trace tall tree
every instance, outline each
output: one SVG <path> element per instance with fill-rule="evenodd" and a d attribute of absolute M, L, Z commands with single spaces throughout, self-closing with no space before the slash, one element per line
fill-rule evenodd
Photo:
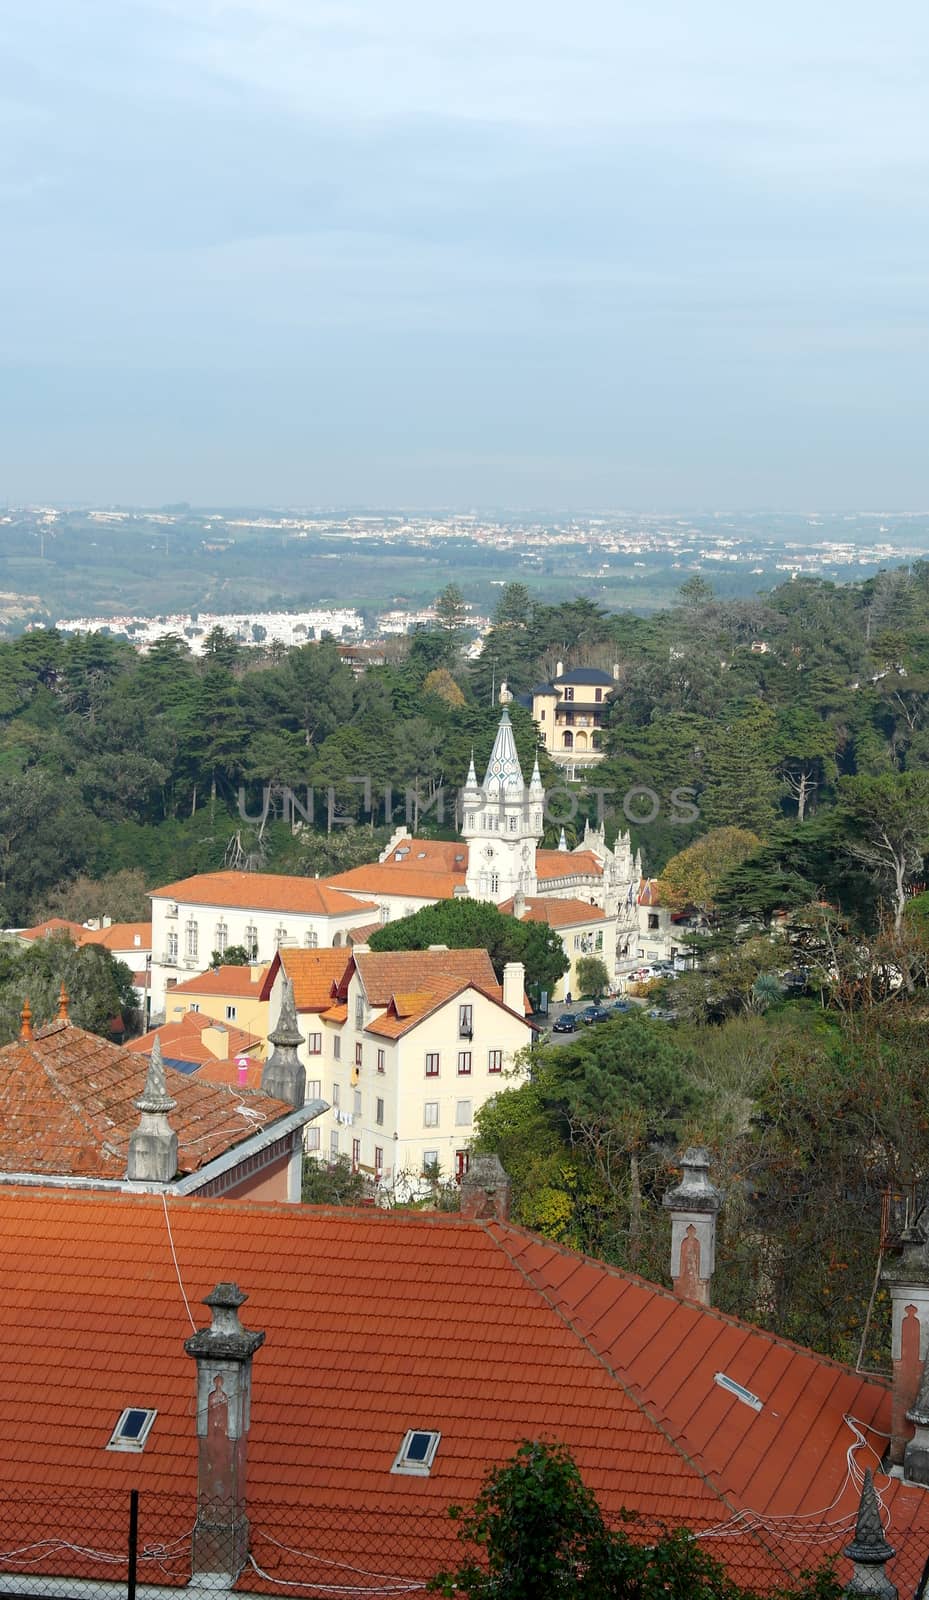
<path fill-rule="evenodd" d="M 922 869 L 925 856 L 929 848 L 929 774 L 920 772 L 848 778 L 840 784 L 839 823 L 847 828 L 846 845 L 848 852 L 878 879 L 889 885 L 895 932 L 899 932 L 905 910 L 908 884 Z"/>

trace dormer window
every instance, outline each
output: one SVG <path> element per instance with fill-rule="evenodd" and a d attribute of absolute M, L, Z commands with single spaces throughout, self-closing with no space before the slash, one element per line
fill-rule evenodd
<path fill-rule="evenodd" d="M 393 1472 L 424 1476 L 428 1476 L 437 1451 L 441 1436 L 439 1432 L 415 1430 L 407 1431 L 390 1471 Z"/>
<path fill-rule="evenodd" d="M 111 1450 L 141 1452 L 144 1446 L 157 1414 L 157 1410 L 135 1407 L 128 1407 L 121 1414 L 106 1447 Z"/>

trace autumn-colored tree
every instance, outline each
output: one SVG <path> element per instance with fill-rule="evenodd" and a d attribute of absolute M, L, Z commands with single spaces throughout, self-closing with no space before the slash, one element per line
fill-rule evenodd
<path fill-rule="evenodd" d="M 728 825 L 713 830 L 672 858 L 663 869 L 660 878 L 661 900 L 674 911 L 682 911 L 691 907 L 706 915 L 715 908 L 715 893 L 725 875 L 753 855 L 760 845 L 759 837 L 749 830 Z"/>

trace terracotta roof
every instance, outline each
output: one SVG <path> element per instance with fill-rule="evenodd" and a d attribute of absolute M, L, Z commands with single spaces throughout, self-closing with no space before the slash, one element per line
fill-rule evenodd
<path fill-rule="evenodd" d="M 344 916 L 377 909 L 374 904 L 364 905 L 356 899 L 340 893 L 333 880 L 321 881 L 314 878 L 273 874 L 223 871 L 198 875 L 152 890 L 152 897 L 187 903 L 327 916 Z"/>
<path fill-rule="evenodd" d="M 399 840 L 384 857 L 384 864 L 401 866 L 406 870 L 420 870 L 435 869 L 464 874 L 468 863 L 468 844 L 460 840 L 436 840 L 408 836 Z"/>
<path fill-rule="evenodd" d="M 638 897 L 638 904 L 645 906 L 657 906 L 661 904 L 659 879 L 643 879 L 640 883 Z"/>
<path fill-rule="evenodd" d="M 150 921 L 132 923 L 113 923 L 98 930 L 83 929 L 81 942 L 85 944 L 93 943 L 102 945 L 113 951 L 131 951 L 135 949 L 151 951 L 152 933 Z"/>
<path fill-rule="evenodd" d="M 540 881 L 573 877 L 581 875 L 600 879 L 603 875 L 603 865 L 595 853 L 589 850 L 565 851 L 541 849 L 536 852 L 536 866 L 537 876 Z"/>
<path fill-rule="evenodd" d="M 32 1042 L 17 1041 L 0 1049 L 0 1171 L 115 1178 L 125 1176 L 129 1139 L 140 1119 L 133 1101 L 142 1093 L 147 1066 L 145 1057 L 62 1021 L 38 1031 Z M 179 1138 L 179 1167 L 182 1172 L 195 1171 L 260 1128 L 290 1113 L 291 1107 L 263 1095 L 249 1102 L 249 1116 L 242 1115 L 240 1097 L 168 1069 L 168 1093 L 178 1102 L 170 1121 Z"/>
<path fill-rule="evenodd" d="M 325 879 L 326 883 L 339 890 L 348 890 L 361 895 L 388 894 L 432 901 L 452 898 L 456 888 L 465 884 L 465 868 L 454 872 L 438 868 L 430 868 L 424 863 L 398 863 L 392 861 L 363 865 Z"/>
<path fill-rule="evenodd" d="M 326 1011 L 332 1004 L 336 986 L 344 973 L 349 959 L 348 949 L 298 949 L 285 947 L 275 957 L 266 975 L 262 991 L 262 998 L 268 998 L 281 966 L 293 983 L 297 1011 L 312 1012 Z"/>
<path fill-rule="evenodd" d="M 434 986 L 432 981 L 452 979 L 468 982 L 495 998 L 499 998 L 500 990 L 489 954 L 483 949 L 449 949 L 441 950 L 352 953 L 350 966 L 346 969 L 340 984 L 340 996 L 346 994 L 352 970 L 358 971 L 368 1001 L 373 1007 L 386 1006 L 396 992 L 409 992 Z"/>
<path fill-rule="evenodd" d="M 241 1321 L 268 1336 L 254 1359 L 248 1462 L 249 1544 L 257 1565 L 297 1593 L 364 1575 L 367 1594 L 428 1577 L 457 1554 L 446 1506 L 471 1500 L 489 1466 L 506 1460 L 524 1437 L 564 1440 L 607 1512 L 625 1506 L 703 1531 L 723 1529 L 734 1509 L 779 1508 L 789 1516 L 814 1510 L 831 1529 L 831 1545 L 809 1547 L 804 1524 L 784 1525 L 793 1570 L 846 1543 L 858 1495 L 845 1455 L 855 1436 L 843 1417 L 851 1414 L 869 1441 L 856 1466 L 874 1465 L 891 1412 L 887 1387 L 714 1312 L 685 1305 L 667 1292 L 556 1248 L 518 1229 L 439 1215 L 339 1211 L 174 1199 L 140 1196 L 9 1190 L 0 1191 L 0 1327 L 7 1379 L 0 1388 L 0 1472 L 21 1493 L 46 1495 L 46 1523 L 29 1521 L 29 1537 L 71 1528 L 61 1486 L 78 1483 L 99 1498 L 133 1487 L 177 1496 L 178 1535 L 193 1522 L 197 1455 L 194 1364 L 182 1348 L 190 1329 L 178 1277 L 200 1326 L 209 1319 L 200 1302 L 219 1280 L 235 1280 L 249 1296 Z M 877 1476 L 896 1546 L 922 1562 L 929 1525 L 926 1491 Z M 440 1443 L 429 1477 L 394 1476 L 390 1464 L 410 1426 L 439 1431 Z M 127 1456 L 104 1449 L 118 1415 L 130 1403 L 158 1411 L 144 1451 Z M 713 1538 L 711 1552 L 731 1561 L 736 1544 L 772 1565 L 781 1535 L 765 1531 L 764 1548 L 749 1535 Z M 719 1370 L 747 1382 L 763 1402 L 759 1412 L 719 1388 L 712 1375 Z"/>
<path fill-rule="evenodd" d="M 545 923 L 554 928 L 576 926 L 581 924 L 607 920 L 605 911 L 579 899 L 562 899 L 551 897 L 525 897 L 526 911 L 522 921 Z M 512 898 L 499 906 L 500 911 L 511 915 L 515 912 Z"/>
<path fill-rule="evenodd" d="M 258 976 L 253 976 L 253 970 L 250 966 L 225 965 L 209 970 L 175 985 L 170 991 L 170 995 L 207 994 L 221 997 L 258 999 L 262 997 L 262 989 L 269 964 L 265 963 L 254 969 Z"/>
<path fill-rule="evenodd" d="M 350 947 L 362 944 L 367 944 L 372 936 L 379 931 L 384 924 L 379 921 L 355 929 L 349 930 L 346 937 L 347 943 Z"/>
<path fill-rule="evenodd" d="M 448 1002 L 474 990 L 503 1005 L 501 988 L 496 985 L 493 993 L 483 985 L 477 986 L 468 980 L 452 977 L 445 978 L 435 977 L 429 980 L 428 987 L 393 994 L 385 1011 L 366 1025 L 365 1032 L 379 1037 L 400 1038 Z"/>
<path fill-rule="evenodd" d="M 74 942 L 79 944 L 86 931 L 81 924 L 58 917 L 52 917 L 32 927 L 18 930 L 18 937 L 22 939 L 33 940 L 58 936 L 67 934 Z"/>
<path fill-rule="evenodd" d="M 168 1022 L 129 1042 L 125 1048 L 133 1054 L 150 1055 L 156 1035 L 160 1040 L 163 1054 L 166 1060 L 200 1064 L 229 1058 L 264 1049 L 264 1041 L 258 1036 L 197 1011 L 188 1010 L 181 1018 Z M 203 1036 L 208 1031 L 214 1031 L 225 1037 L 228 1043 L 226 1056 L 218 1056 L 217 1052 Z"/>
<path fill-rule="evenodd" d="M 226 1060 L 210 1059 L 197 1068 L 195 1081 L 202 1083 L 220 1084 L 236 1088 L 247 1088 L 251 1090 L 260 1090 L 264 1062 L 248 1056 L 244 1070 L 244 1081 L 235 1059 Z"/>

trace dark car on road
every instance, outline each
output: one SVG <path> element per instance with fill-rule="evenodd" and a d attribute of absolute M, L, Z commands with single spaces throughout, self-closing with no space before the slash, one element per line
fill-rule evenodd
<path fill-rule="evenodd" d="M 614 1002 L 610 1008 L 611 1014 L 623 1014 L 635 1009 L 632 1002 L 628 1000 L 621 999 Z"/>
<path fill-rule="evenodd" d="M 552 1033 L 572 1033 L 577 1031 L 577 1019 L 575 1015 L 571 1013 L 563 1013 L 554 1023 L 552 1029 Z"/>
<path fill-rule="evenodd" d="M 579 1019 L 583 1024 L 588 1025 L 598 1023 L 609 1020 L 610 1012 L 600 1005 L 596 1004 L 592 1004 L 585 1008 L 579 1015 Z"/>

